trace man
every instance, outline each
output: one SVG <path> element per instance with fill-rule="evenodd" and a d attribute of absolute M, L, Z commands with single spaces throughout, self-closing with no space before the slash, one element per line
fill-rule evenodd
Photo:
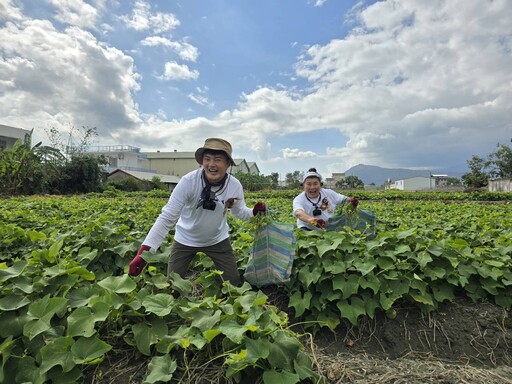
<path fill-rule="evenodd" d="M 156 252 L 173 225 L 175 225 L 175 234 L 168 265 L 168 275 L 173 271 L 183 277 L 190 263 L 197 252 L 203 252 L 212 259 L 217 269 L 223 272 L 223 279 L 236 286 L 241 283 L 235 256 L 229 238 L 229 228 L 227 222 L 227 211 L 231 210 L 233 216 L 247 221 L 260 212 L 266 212 L 266 205 L 258 201 L 252 209 L 246 206 L 242 184 L 226 170 L 233 164 L 231 143 L 219 138 L 207 138 L 203 147 L 196 149 L 195 158 L 201 167 L 183 176 L 171 194 L 170 198 L 153 225 L 134 259 L 129 264 L 129 275 L 135 276 L 140 274 L 146 263 L 141 257 L 143 251 Z"/>

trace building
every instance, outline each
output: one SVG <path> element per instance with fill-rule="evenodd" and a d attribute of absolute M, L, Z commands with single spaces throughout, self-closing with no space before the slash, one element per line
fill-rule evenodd
<path fill-rule="evenodd" d="M 490 179 L 488 183 L 488 190 L 492 192 L 512 192 L 512 179 Z"/>
<path fill-rule="evenodd" d="M 25 136 L 30 134 L 30 131 L 28 130 L 0 124 L 0 150 L 9 149 L 13 147 L 17 140 L 20 140 L 20 143 L 24 141 Z"/>
<path fill-rule="evenodd" d="M 249 169 L 249 173 L 257 175 L 261 174 L 260 173 L 259 167 L 257 166 L 256 162 L 247 162 L 247 165 Z"/>
<path fill-rule="evenodd" d="M 434 177 L 417 176 L 389 182 L 387 189 L 393 189 L 413 191 L 428 190 L 434 190 L 436 187 L 436 181 Z"/>
<path fill-rule="evenodd" d="M 155 173 L 135 171 L 119 169 L 116 169 L 108 174 L 107 177 L 108 180 L 121 180 L 129 178 L 132 178 L 138 181 L 152 181 L 154 177 L 158 177 L 161 182 L 166 185 L 170 193 L 175 187 L 179 181 L 180 178 L 177 176 L 163 175 Z"/>
<path fill-rule="evenodd" d="M 326 188 L 332 188 L 330 189 L 336 188 L 336 183 L 341 182 L 345 179 L 345 173 L 332 173 L 331 177 L 326 177 L 322 185 Z"/>
<path fill-rule="evenodd" d="M 141 165 L 143 168 L 150 169 L 162 175 L 171 175 L 180 177 L 199 167 L 199 165 L 195 159 L 195 152 L 179 152 L 175 150 L 172 152 L 144 152 L 145 160 L 141 161 Z"/>
<path fill-rule="evenodd" d="M 433 174 L 432 176 L 435 180 L 435 184 L 436 188 L 440 188 L 447 187 L 448 185 L 449 180 L 449 176 L 446 174 Z"/>
<path fill-rule="evenodd" d="M 162 178 L 166 176 L 173 176 L 180 177 L 200 167 L 195 158 L 195 152 L 179 152 L 175 150 L 171 152 L 141 152 L 140 148 L 128 145 L 109 145 L 107 146 L 91 146 L 86 149 L 89 154 L 100 155 L 107 157 L 108 161 L 107 171 L 109 174 L 108 178 L 117 175 L 116 177 L 134 177 L 141 180 L 150 180 L 155 176 Z M 252 162 L 248 163 L 245 159 L 234 159 L 235 165 L 232 167 L 230 172 L 234 174 L 238 172 L 259 174 L 259 170 L 256 163 Z M 118 170 L 131 171 L 123 173 L 113 173 Z"/>
<path fill-rule="evenodd" d="M 140 152 L 140 148 L 128 145 L 106 145 L 102 146 L 89 146 L 87 149 L 87 153 L 100 156 L 101 155 L 105 156 L 108 160 L 107 171 L 111 172 L 117 169 L 121 169 L 134 171 L 155 173 L 155 171 L 142 167 L 141 164 L 146 158 L 144 154 Z"/>

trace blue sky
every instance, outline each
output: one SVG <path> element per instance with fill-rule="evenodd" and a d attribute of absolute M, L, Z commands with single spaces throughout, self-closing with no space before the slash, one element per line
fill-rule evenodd
<path fill-rule="evenodd" d="M 500 143 L 509 145 L 512 131 L 512 2 L 505 0 L 390 0 L 386 1 L 324 0 L 184 0 L 180 1 L 54 0 L 0 0 L 0 124 L 34 130 L 34 140 L 48 142 L 46 131 L 52 126 L 66 134 L 72 126 L 96 127 L 99 135 L 94 145 L 126 144 L 140 147 L 142 151 L 194 151 L 208 137 L 222 137 L 233 143 L 234 156 L 256 162 L 263 174 L 303 171 L 315 166 L 325 177 L 359 164 L 432 170 L 436 172 L 467 171 L 466 162 L 473 155 L 487 156 Z"/>

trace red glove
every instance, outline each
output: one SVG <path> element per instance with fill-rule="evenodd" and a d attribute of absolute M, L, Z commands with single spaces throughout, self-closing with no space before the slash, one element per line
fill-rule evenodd
<path fill-rule="evenodd" d="M 253 215 L 255 216 L 260 212 L 262 212 L 264 214 L 266 211 L 266 205 L 262 202 L 257 202 L 254 207 L 253 210 Z"/>
<path fill-rule="evenodd" d="M 358 204 L 359 204 L 359 200 L 356 198 L 349 198 L 349 202 L 353 204 L 352 205 L 354 209 L 357 208 Z"/>
<path fill-rule="evenodd" d="M 326 229 L 327 227 L 327 226 L 326 222 L 322 219 L 312 219 L 310 222 L 310 224 L 318 227 L 322 229 Z"/>
<path fill-rule="evenodd" d="M 141 245 L 141 246 L 133 260 L 130 262 L 129 267 L 129 273 L 127 273 L 131 276 L 137 276 L 139 275 L 146 264 L 146 263 L 142 258 L 140 255 L 145 251 L 149 251 L 150 247 L 146 245 Z"/>

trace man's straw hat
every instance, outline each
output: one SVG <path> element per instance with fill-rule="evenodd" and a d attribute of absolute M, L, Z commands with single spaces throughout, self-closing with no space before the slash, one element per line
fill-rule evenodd
<path fill-rule="evenodd" d="M 197 149 L 195 153 L 195 158 L 198 163 L 202 165 L 203 154 L 206 150 L 210 150 L 223 151 L 226 155 L 231 165 L 234 165 L 234 162 L 232 158 L 232 148 L 231 144 L 227 141 L 223 139 L 217 138 L 207 138 L 205 141 L 204 146 Z"/>

